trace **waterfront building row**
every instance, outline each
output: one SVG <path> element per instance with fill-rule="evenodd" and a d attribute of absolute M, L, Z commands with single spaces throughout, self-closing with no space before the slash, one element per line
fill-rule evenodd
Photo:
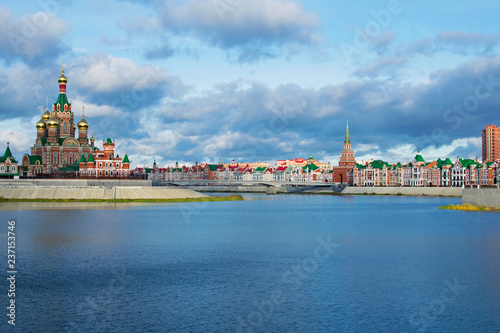
<path fill-rule="evenodd" d="M 406 164 L 392 164 L 379 160 L 372 161 L 363 165 L 357 164 L 349 173 L 349 184 L 353 186 L 388 186 L 392 187 L 396 186 L 417 187 L 427 186 L 442 187 L 483 186 L 490 186 L 497 185 L 500 180 L 498 169 L 500 165 L 498 161 L 481 163 L 477 160 L 457 158 L 454 163 L 448 158 L 427 163 L 419 152 L 416 156 L 413 161 Z"/>

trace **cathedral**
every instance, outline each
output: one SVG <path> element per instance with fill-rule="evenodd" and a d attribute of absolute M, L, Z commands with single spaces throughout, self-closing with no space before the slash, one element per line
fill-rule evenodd
<path fill-rule="evenodd" d="M 82 161 L 90 161 L 101 155 L 99 149 L 94 146 L 94 137 L 88 138 L 89 124 L 86 120 L 83 106 L 81 120 L 76 123 L 75 116 L 66 94 L 66 86 L 68 81 L 64 74 L 64 66 L 61 75 L 58 79 L 59 93 L 56 103 L 52 103 L 50 113 L 47 97 L 47 106 L 45 112 L 41 108 L 41 118 L 36 124 L 37 137 L 34 145 L 31 149 L 30 154 L 25 154 L 22 159 L 22 170 L 24 175 L 31 177 L 41 174 L 52 174 L 58 172 L 78 172 L 81 165 L 87 167 Z M 100 173 L 115 177 L 128 176 L 128 172 L 123 172 L 120 158 L 120 173 L 115 170 L 118 161 L 113 152 L 108 152 L 107 157 L 113 160 L 113 168 L 110 167 L 111 163 L 104 164 L 110 169 Z M 80 176 L 89 176 L 100 177 L 98 168 L 96 172 L 79 172 Z M 125 163 L 128 167 L 128 157 Z M 78 132 L 78 138 L 75 137 Z"/>

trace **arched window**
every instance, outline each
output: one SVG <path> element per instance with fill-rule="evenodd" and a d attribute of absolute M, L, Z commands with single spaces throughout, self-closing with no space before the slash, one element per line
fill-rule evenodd
<path fill-rule="evenodd" d="M 105 175 L 108 176 L 108 171 L 105 171 Z"/>

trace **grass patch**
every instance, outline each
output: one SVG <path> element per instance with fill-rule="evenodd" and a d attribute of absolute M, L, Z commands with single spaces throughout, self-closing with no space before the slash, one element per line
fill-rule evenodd
<path fill-rule="evenodd" d="M 190 198 L 160 199 L 16 199 L 12 198 L 12 199 L 0 197 L 0 202 L 85 202 L 98 203 L 96 202 L 105 203 L 132 203 L 136 202 L 141 203 L 166 203 L 189 202 L 211 202 L 234 201 L 244 201 L 243 197 L 240 195 L 230 195 L 223 197 L 216 197 L 208 196 L 210 197 Z"/>
<path fill-rule="evenodd" d="M 469 204 L 465 204 L 461 205 L 450 205 L 439 207 L 439 209 L 455 210 L 470 211 L 500 211 L 500 208 L 493 208 L 481 206 L 476 206 Z"/>

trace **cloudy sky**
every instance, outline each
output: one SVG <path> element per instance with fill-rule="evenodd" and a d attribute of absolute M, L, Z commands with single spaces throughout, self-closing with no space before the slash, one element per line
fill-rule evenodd
<path fill-rule="evenodd" d="M 116 140 L 119 154 L 129 153 L 133 166 L 151 165 L 154 157 L 161 166 L 182 162 L 249 161 L 271 161 L 312 155 L 322 161 L 338 162 L 348 120 L 355 154 L 358 159 L 383 159 L 390 162 L 408 162 L 420 150 L 426 160 L 448 157 L 481 157 L 481 131 L 486 124 L 499 123 L 500 97 L 500 34 L 498 27 L 498 0 L 445 0 L 437 1 L 385 0 L 333 1 L 315 0 L 140 0 L 37 1 L 19 0 L 0 6 L 0 143 L 4 148 L 8 140 L 15 157 L 20 159 L 34 142 L 36 135 L 35 126 L 47 96 L 54 103 L 58 94 L 57 80 L 64 60 L 68 85 L 67 92 L 78 122 L 83 104 L 98 147 L 108 137 Z"/>

